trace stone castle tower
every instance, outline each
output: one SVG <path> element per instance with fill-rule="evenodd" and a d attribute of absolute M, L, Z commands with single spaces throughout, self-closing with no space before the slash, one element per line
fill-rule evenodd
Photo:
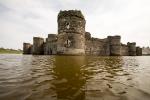
<path fill-rule="evenodd" d="M 58 15 L 58 34 L 57 49 L 57 53 L 59 54 L 63 54 L 80 55 L 85 54 L 85 24 L 86 22 L 83 15 L 82 15 L 81 11 L 74 10 L 71 10 L 67 11 L 60 11 Z"/>
<path fill-rule="evenodd" d="M 28 43 L 23 43 L 23 54 L 31 54 L 32 52 L 31 53 L 32 49 L 32 44 Z"/>
<path fill-rule="evenodd" d="M 130 43 L 130 42 L 127 43 L 129 50 L 129 55 L 132 56 L 136 56 L 136 51 L 137 47 L 136 49 L 136 43 L 134 42 Z"/>
<path fill-rule="evenodd" d="M 36 55 L 37 54 L 45 54 L 43 53 L 44 49 L 44 44 L 43 46 L 44 42 L 44 39 L 39 37 L 33 37 L 33 44 L 32 53 Z"/>
<path fill-rule="evenodd" d="M 121 54 L 121 37 L 119 36 L 108 36 L 108 39 L 110 47 L 110 55 L 113 56 L 120 56 Z"/>

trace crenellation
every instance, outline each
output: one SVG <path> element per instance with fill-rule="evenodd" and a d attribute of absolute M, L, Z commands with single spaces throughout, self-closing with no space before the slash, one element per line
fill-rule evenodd
<path fill-rule="evenodd" d="M 58 15 L 58 20 L 62 18 L 63 17 L 71 17 L 72 16 L 76 18 L 76 17 L 80 18 L 84 20 L 84 17 L 80 10 L 63 10 L 65 11 L 60 11 Z"/>

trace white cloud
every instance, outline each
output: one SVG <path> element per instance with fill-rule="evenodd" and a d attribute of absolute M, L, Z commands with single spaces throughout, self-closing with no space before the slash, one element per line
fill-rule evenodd
<path fill-rule="evenodd" d="M 150 39 L 149 41 L 150 35 L 150 27 L 149 29 L 150 23 L 150 1 L 148 0 L 54 0 L 0 0 L 0 28 L 1 26 L 0 35 L 0 47 L 2 46 L 8 48 L 22 48 L 22 44 L 24 41 L 31 42 L 32 42 L 32 40 L 33 36 L 37 36 L 46 37 L 48 33 L 57 33 L 57 15 L 59 11 L 59 10 L 72 9 L 80 9 L 83 13 L 85 16 L 87 22 L 86 26 L 86 30 L 91 32 L 92 36 L 103 38 L 107 37 L 109 35 L 121 35 L 122 37 L 122 42 L 125 43 L 129 41 L 134 41 L 138 43 L 136 44 L 142 46 L 146 46 L 150 45 Z"/>

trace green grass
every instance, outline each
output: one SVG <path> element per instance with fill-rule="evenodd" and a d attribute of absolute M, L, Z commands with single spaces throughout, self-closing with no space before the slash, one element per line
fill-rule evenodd
<path fill-rule="evenodd" d="M 21 54 L 22 52 L 22 50 L 7 49 L 1 48 L 0 49 L 0 54 Z"/>

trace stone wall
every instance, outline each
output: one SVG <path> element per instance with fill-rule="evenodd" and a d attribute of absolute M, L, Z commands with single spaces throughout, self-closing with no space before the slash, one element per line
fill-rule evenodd
<path fill-rule="evenodd" d="M 57 35 L 55 34 L 48 34 L 48 38 L 46 38 L 46 40 L 44 52 L 45 55 L 52 55 L 57 54 Z"/>
<path fill-rule="evenodd" d="M 142 55 L 150 55 L 150 47 L 143 47 L 142 50 Z"/>
<path fill-rule="evenodd" d="M 121 55 L 124 56 L 128 56 L 129 54 L 129 49 L 127 45 L 123 44 L 121 44 Z"/>
<path fill-rule="evenodd" d="M 85 51 L 86 55 L 95 55 L 106 56 L 110 55 L 109 43 L 107 37 L 106 39 L 102 39 L 96 38 L 91 37 L 91 34 L 88 32 L 86 32 L 85 35 L 86 42 L 85 43 Z"/>
<path fill-rule="evenodd" d="M 110 54 L 109 47 L 107 40 L 108 39 L 100 39 L 96 38 L 92 38 L 88 40 L 86 40 L 86 46 L 85 44 L 86 47 L 85 52 L 86 50 L 86 55 L 97 55 L 106 56 Z"/>
<path fill-rule="evenodd" d="M 44 54 L 44 38 L 38 37 L 33 37 L 33 54 L 38 54 L 36 55 Z"/>
<path fill-rule="evenodd" d="M 100 40 L 95 38 L 91 38 L 90 40 L 87 40 L 85 44 L 86 44 L 86 55 L 100 55 L 100 50 L 102 45 Z"/>

